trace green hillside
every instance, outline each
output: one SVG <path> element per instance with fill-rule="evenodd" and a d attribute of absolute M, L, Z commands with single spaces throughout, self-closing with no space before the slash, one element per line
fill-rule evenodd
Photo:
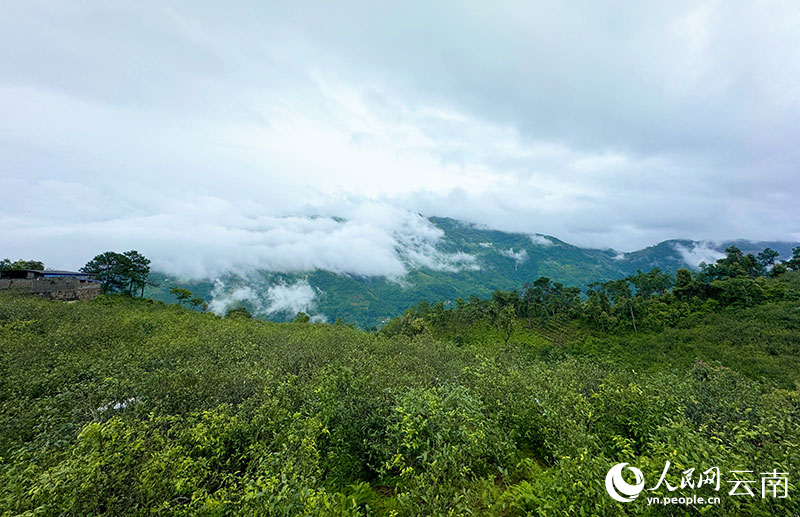
<path fill-rule="evenodd" d="M 795 271 L 775 279 L 731 277 L 719 269 L 718 280 L 681 277 L 673 290 L 659 293 L 645 286 L 632 298 L 615 296 L 602 308 L 602 297 L 618 284 L 597 287 L 585 302 L 543 281 L 516 298 L 509 292 L 446 309 L 441 305 L 419 304 L 375 334 L 343 325 L 271 322 L 194 312 L 179 306 L 119 295 L 68 304 L 0 292 L 0 515 L 27 515 L 618 515 L 623 514 L 796 515 L 800 510 L 796 496 L 800 454 L 800 276 Z M 624 461 L 643 471 L 650 489 L 669 460 L 672 466 L 667 481 L 677 487 L 682 470 L 718 467 L 728 481 L 731 470 L 789 472 L 789 498 L 733 497 L 708 485 L 688 493 L 722 499 L 719 505 L 647 506 L 646 497 L 686 495 L 687 491 L 649 490 L 632 503 L 617 503 L 607 495 L 602 481 L 610 467 Z M 630 327 L 628 303 L 637 316 L 637 331 Z"/>
<path fill-rule="evenodd" d="M 303 273 L 281 274 L 265 271 L 231 273 L 221 277 L 229 290 L 242 286 L 250 286 L 256 299 L 268 300 L 268 288 L 273 285 L 305 282 L 315 290 L 316 296 L 309 308 L 331 323 L 339 318 L 364 328 L 381 325 L 421 300 L 454 302 L 458 298 L 467 298 L 471 295 L 488 296 L 494 291 L 518 288 L 542 276 L 567 285 L 583 287 L 592 282 L 622 278 L 639 270 L 647 271 L 656 267 L 671 273 L 688 265 L 676 246 L 690 248 L 697 243 L 686 240 L 666 241 L 655 246 L 623 255 L 613 250 L 586 249 L 568 244 L 553 237 L 504 232 L 481 228 L 452 219 L 431 217 L 430 221 L 445 233 L 438 247 L 443 253 L 463 252 L 475 257 L 477 269 L 464 269 L 453 272 L 413 266 L 405 277 L 392 280 L 381 277 L 368 277 L 338 274 L 320 270 Z M 187 288 L 207 301 L 214 299 L 214 279 L 189 281 L 156 272 L 150 276 L 159 287 L 148 287 L 147 296 L 170 302 L 176 301 L 168 292 L 173 284 Z M 775 249 L 785 258 L 791 256 L 792 243 L 735 241 L 745 253 L 757 253 L 768 247 Z M 260 312 L 251 299 L 232 304 L 245 306 L 258 316 L 276 321 L 290 321 L 298 311 Z M 719 243 L 714 249 L 721 252 L 732 243 Z M 525 254 L 517 260 L 510 253 Z"/>

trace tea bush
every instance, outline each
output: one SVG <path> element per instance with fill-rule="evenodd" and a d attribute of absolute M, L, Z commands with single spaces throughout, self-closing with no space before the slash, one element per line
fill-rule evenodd
<path fill-rule="evenodd" d="M 680 324 L 665 329 L 611 334 L 575 325 L 561 330 L 562 339 L 544 327 L 520 325 L 507 344 L 495 327 L 464 322 L 460 341 L 422 321 L 409 332 L 367 333 L 345 325 L 265 322 L 246 318 L 220 318 L 181 307 L 116 296 L 68 304 L 0 293 L 0 512 L 4 515 L 525 515 L 795 515 L 800 513 L 796 495 L 800 465 L 800 390 L 798 386 L 798 305 L 785 299 L 680 316 Z M 678 485 L 680 473 L 688 468 L 789 472 L 789 499 L 727 496 L 730 486 L 696 489 L 697 495 L 720 495 L 720 506 L 647 506 L 645 496 L 687 494 L 660 487 L 629 503 L 617 503 L 605 492 L 604 479 L 610 467 L 624 461 L 644 471 L 649 489 L 670 461 L 669 484 Z"/>

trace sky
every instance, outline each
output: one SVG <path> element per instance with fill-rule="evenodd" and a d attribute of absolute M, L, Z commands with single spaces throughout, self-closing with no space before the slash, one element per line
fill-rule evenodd
<path fill-rule="evenodd" d="M 800 9 L 797 0 L 756 1 L 586 2 L 328 2 L 82 1 L 0 0 L 0 257 L 41 259 L 54 268 L 77 268 L 101 251 L 137 249 L 168 273 L 210 278 L 240 266 L 287 271 L 323 268 L 343 273 L 399 276 L 413 263 L 442 268 L 474 267 L 469 257 L 441 254 L 435 247 L 442 235 L 421 216 L 447 216 L 500 230 L 551 235 L 575 245 L 631 251 L 671 238 L 781 240 L 800 241 Z"/>

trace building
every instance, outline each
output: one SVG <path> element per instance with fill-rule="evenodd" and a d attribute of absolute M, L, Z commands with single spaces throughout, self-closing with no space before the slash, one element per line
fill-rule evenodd
<path fill-rule="evenodd" d="M 101 293 L 101 283 L 95 279 L 93 275 L 81 272 L 57 270 L 2 270 L 0 274 L 0 289 L 6 289 L 34 294 L 47 298 L 67 301 L 93 299 Z"/>

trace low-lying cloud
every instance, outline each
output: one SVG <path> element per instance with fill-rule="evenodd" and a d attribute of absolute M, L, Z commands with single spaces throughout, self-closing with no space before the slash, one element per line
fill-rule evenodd
<path fill-rule="evenodd" d="M 209 196 L 200 196 L 184 201 L 162 202 L 159 196 L 150 192 L 151 202 L 161 204 L 154 214 L 125 213 L 124 209 L 110 207 L 111 217 L 91 222 L 77 220 L 47 221 L 8 217 L 0 219 L 5 223 L 4 240 L 14 251 L 14 257 L 38 257 L 54 268 L 78 268 L 98 253 L 110 249 L 136 249 L 152 259 L 152 268 L 183 279 L 214 279 L 228 273 L 244 274 L 259 270 L 281 273 L 294 273 L 325 270 L 340 274 L 363 276 L 381 276 L 391 279 L 401 279 L 412 267 L 452 272 L 479 267 L 474 256 L 461 252 L 446 252 L 439 249 L 444 233 L 423 216 L 383 203 L 343 203 L 337 207 L 346 218 L 314 215 L 277 216 L 263 213 L 261 206 L 245 203 L 237 204 Z M 60 197 L 56 192 L 48 202 L 58 204 Z M 237 296 L 246 297 L 249 293 L 241 292 Z"/>
<path fill-rule="evenodd" d="M 538 234 L 531 234 L 530 238 L 533 244 L 544 247 L 552 246 L 554 244 L 552 240 L 542 235 Z"/>
<path fill-rule="evenodd" d="M 500 251 L 500 254 L 511 259 L 515 261 L 515 266 L 518 266 L 526 262 L 529 258 L 528 252 L 524 249 L 520 249 L 519 251 L 515 251 L 513 247 L 509 249 Z"/>
<path fill-rule="evenodd" d="M 698 242 L 689 247 L 677 244 L 673 247 L 678 251 L 685 262 L 696 269 L 701 263 L 712 264 L 718 260 L 725 257 L 725 253 L 721 252 L 713 247 L 713 243 L 707 242 Z"/>
<path fill-rule="evenodd" d="M 273 316 L 282 314 L 290 318 L 300 312 L 304 312 L 310 315 L 313 322 L 323 322 L 327 319 L 323 314 L 316 312 L 316 301 L 319 293 L 305 280 L 299 280 L 292 283 L 288 283 L 280 279 L 270 285 L 262 279 L 250 279 L 249 284 L 244 286 L 237 282 L 231 285 L 220 279 L 216 279 L 209 304 L 209 310 L 218 315 L 224 315 L 228 310 L 240 306 L 247 306 L 257 316 Z"/>

